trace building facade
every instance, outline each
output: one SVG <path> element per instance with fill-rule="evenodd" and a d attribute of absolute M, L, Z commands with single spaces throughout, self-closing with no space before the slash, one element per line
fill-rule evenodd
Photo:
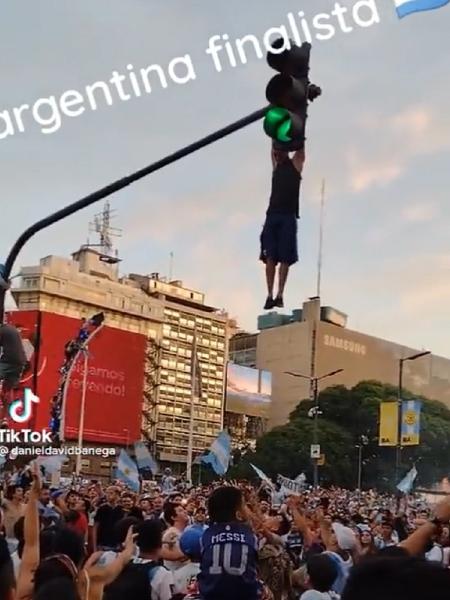
<path fill-rule="evenodd" d="M 124 277 L 119 276 L 117 264 L 104 262 L 102 254 L 89 247 L 84 247 L 69 259 L 51 256 L 42 259 L 38 265 L 21 268 L 19 284 L 11 290 L 19 310 L 39 310 L 79 318 L 88 317 L 101 310 L 105 315 L 105 323 L 112 327 L 145 335 L 148 341 L 142 411 L 142 434 L 161 461 L 186 463 L 191 406 L 192 401 L 194 406 L 194 454 L 202 452 L 209 446 L 223 427 L 224 399 L 228 345 L 232 323 L 225 312 L 206 305 L 204 294 L 184 287 L 182 281 L 167 281 L 156 273 L 146 276 L 134 274 Z M 194 335 L 196 335 L 202 385 L 201 398 L 193 398 L 191 392 L 191 366 Z"/>
<path fill-rule="evenodd" d="M 289 316 L 285 316 L 273 313 L 260 317 L 257 344 L 257 367 L 272 372 L 272 398 L 269 420 L 269 428 L 287 423 L 290 414 L 301 401 L 310 397 L 310 383 L 307 378 L 311 376 L 313 355 L 315 354 L 315 376 L 320 378 L 336 370 L 343 369 L 341 373 L 320 381 L 321 390 L 331 385 L 340 384 L 351 387 L 363 380 L 376 380 L 397 386 L 399 378 L 399 360 L 416 354 L 422 351 L 348 329 L 346 315 L 329 307 L 321 307 L 319 299 L 313 299 Z M 417 360 L 404 362 L 403 387 L 414 393 L 440 401 L 450 408 L 450 360 L 432 354 Z M 289 376 L 286 371 L 302 374 L 306 379 Z"/>
<path fill-rule="evenodd" d="M 255 447 L 257 439 L 263 435 L 267 430 L 269 413 L 266 406 L 261 405 L 257 407 L 248 403 L 230 403 L 226 396 L 225 405 L 225 421 L 224 425 L 231 435 L 235 447 L 241 450 Z M 237 332 L 230 340 L 229 351 L 229 360 L 237 365 L 251 369 L 256 369 L 257 355 L 257 345 L 258 333 Z"/>

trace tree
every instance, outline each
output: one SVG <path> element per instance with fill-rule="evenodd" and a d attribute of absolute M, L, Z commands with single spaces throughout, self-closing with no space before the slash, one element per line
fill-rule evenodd
<path fill-rule="evenodd" d="M 362 435 L 366 436 L 367 442 L 363 449 L 363 487 L 374 487 L 393 490 L 397 482 L 395 478 L 395 448 L 378 447 L 379 406 L 382 401 L 397 400 L 397 388 L 375 381 L 364 381 L 349 389 L 343 386 L 330 387 L 321 392 L 319 396 L 321 415 L 319 419 L 319 441 L 326 458 L 326 465 L 320 468 L 320 479 L 323 484 L 334 484 L 354 488 L 357 480 L 358 460 L 358 448 Z M 313 440 L 313 420 L 307 416 L 312 406 L 311 400 L 304 400 L 292 412 L 288 423 L 269 432 L 258 441 L 255 453 L 245 456 L 239 465 L 232 472 L 235 477 L 255 477 L 250 466 L 251 461 L 273 478 L 280 474 L 294 479 L 302 470 L 312 481 L 312 468 L 310 456 L 310 446 Z M 418 483 L 428 486 L 441 480 L 449 474 L 450 438 L 450 410 L 439 402 L 420 397 L 423 402 L 421 434 L 421 444 L 416 447 L 404 448 L 402 454 L 402 476 L 415 462 L 419 473 Z M 403 395 L 405 400 L 419 397 L 406 391 Z"/>

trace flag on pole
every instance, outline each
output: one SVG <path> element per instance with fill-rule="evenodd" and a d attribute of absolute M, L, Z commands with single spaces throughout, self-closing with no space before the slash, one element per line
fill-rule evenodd
<path fill-rule="evenodd" d="M 274 485 L 270 478 L 261 470 L 257 467 L 251 463 L 250 464 L 251 466 L 262 481 L 267 484 L 273 489 L 274 489 Z"/>
<path fill-rule="evenodd" d="M 398 490 L 405 494 L 409 494 L 411 491 L 415 480 L 418 474 L 415 465 L 412 468 L 397 486 Z"/>
<path fill-rule="evenodd" d="M 379 446 L 384 446 L 395 447 L 398 442 L 398 421 L 399 417 L 398 412 L 398 402 L 381 402 L 379 408 L 380 412 L 379 423 Z"/>
<path fill-rule="evenodd" d="M 212 444 L 209 453 L 201 458 L 202 463 L 211 465 L 216 474 L 221 475 L 225 475 L 230 465 L 231 449 L 231 439 L 227 431 L 223 430 Z"/>
<path fill-rule="evenodd" d="M 129 456 L 124 449 L 121 449 L 117 465 L 116 474 L 116 478 L 122 481 L 131 489 L 136 492 L 139 492 L 140 487 L 139 474 L 138 469 L 135 462 Z"/>
<path fill-rule="evenodd" d="M 192 389 L 193 393 L 196 398 L 200 398 L 202 394 L 202 390 L 201 371 L 200 365 L 198 357 L 197 346 L 197 336 L 195 331 L 194 333 L 192 346 L 191 369 L 191 381 Z"/>
<path fill-rule="evenodd" d="M 440 8 L 448 4 L 450 0 L 394 0 L 394 1 L 399 18 L 402 18 L 416 12 L 431 10 Z"/>
<path fill-rule="evenodd" d="M 150 453 L 144 443 L 139 441 L 134 443 L 135 454 L 137 465 L 139 470 L 150 470 L 153 476 L 158 473 L 159 469 L 158 465 L 156 461 Z"/>
<path fill-rule="evenodd" d="M 52 475 L 56 473 L 61 470 L 62 465 L 66 462 L 67 458 L 66 456 L 58 455 L 54 455 L 46 457 L 38 457 L 36 460 L 39 467 L 43 467 L 47 474 Z"/>
<path fill-rule="evenodd" d="M 422 404 L 423 403 L 419 400 L 402 401 L 401 422 L 401 446 L 410 446 L 419 445 L 420 441 L 420 420 Z"/>

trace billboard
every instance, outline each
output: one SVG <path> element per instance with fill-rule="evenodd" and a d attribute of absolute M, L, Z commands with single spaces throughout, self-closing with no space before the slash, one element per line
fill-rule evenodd
<path fill-rule="evenodd" d="M 229 361 L 227 373 L 226 411 L 231 412 L 264 418 L 268 418 L 271 399 L 272 387 L 272 377 L 270 372 L 238 365 Z"/>
<path fill-rule="evenodd" d="M 89 347 L 85 394 L 84 440 L 89 442 L 119 444 L 130 443 L 140 438 L 141 415 L 143 395 L 146 340 L 145 336 L 109 327 L 106 320 L 105 325 L 92 341 Z M 64 360 L 64 349 L 67 342 L 77 336 L 82 320 L 45 312 L 18 311 L 9 314 L 11 323 L 23 325 L 22 337 L 26 338 L 29 330 L 38 332 L 38 341 L 32 362 L 33 374 L 25 375 L 23 383 L 31 388 L 41 398 L 29 425 L 35 430 L 48 429 L 50 420 L 50 401 L 57 392 L 61 377 L 60 370 Z M 65 436 L 69 440 L 77 440 L 84 383 L 84 359 L 81 355 L 77 360 L 68 383 Z"/>

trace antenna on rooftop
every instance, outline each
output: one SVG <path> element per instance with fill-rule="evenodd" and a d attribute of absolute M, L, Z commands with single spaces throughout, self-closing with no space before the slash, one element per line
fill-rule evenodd
<path fill-rule="evenodd" d="M 117 238 L 122 236 L 122 230 L 111 226 L 111 221 L 115 216 L 116 210 L 111 209 L 110 201 L 106 201 L 102 212 L 94 216 L 94 221 L 89 224 L 89 232 L 99 234 L 99 243 L 95 244 L 88 243 L 86 247 L 92 247 L 99 248 L 100 254 L 100 260 L 109 264 L 116 264 L 121 261 L 118 256 L 118 251 L 114 248 L 113 241 L 114 236 Z"/>

